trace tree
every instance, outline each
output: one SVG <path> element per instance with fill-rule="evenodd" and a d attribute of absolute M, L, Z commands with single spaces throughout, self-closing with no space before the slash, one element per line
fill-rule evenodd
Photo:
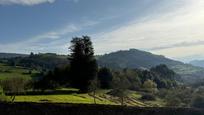
<path fill-rule="evenodd" d="M 125 98 L 128 96 L 128 88 L 130 85 L 129 81 L 127 80 L 123 74 L 119 73 L 115 73 L 115 74 L 113 82 L 113 91 L 112 89 L 111 94 L 119 98 L 121 105 L 124 105 Z"/>
<path fill-rule="evenodd" d="M 100 82 L 100 85 L 102 89 L 110 89 L 111 88 L 111 84 L 112 82 L 113 76 L 111 72 L 108 68 L 104 67 L 100 69 L 98 73 L 98 78 Z"/>
<path fill-rule="evenodd" d="M 49 71 L 49 72 L 45 74 L 46 73 L 42 73 L 40 77 L 41 78 L 35 81 L 34 82 L 34 89 L 37 90 L 41 90 L 43 92 L 48 89 L 52 89 L 52 90 L 57 88 L 59 85 L 58 79 L 56 79 L 56 78 L 52 71 Z"/>
<path fill-rule="evenodd" d="M 15 99 L 15 97 L 16 95 L 25 91 L 25 88 L 28 81 L 23 78 L 19 77 L 11 77 L 13 78 L 9 78 L 7 79 L 2 81 L 2 85 L 3 89 L 4 92 L 11 95 L 11 99 L 13 103 Z"/>
<path fill-rule="evenodd" d="M 157 91 L 157 85 L 154 81 L 150 80 L 146 80 L 143 84 L 143 88 L 147 91 L 153 93 L 156 91 Z"/>
<path fill-rule="evenodd" d="M 80 89 L 81 92 L 88 92 L 88 88 L 90 83 L 88 82 L 96 77 L 98 69 L 98 66 L 96 60 L 94 56 L 94 51 L 90 37 L 86 36 L 81 36 L 83 37 L 76 37 L 72 39 L 71 44 L 72 44 L 70 48 L 71 52 L 71 55 L 69 59 L 70 61 L 70 68 L 72 83 L 73 86 Z"/>
<path fill-rule="evenodd" d="M 90 94 L 93 96 L 94 100 L 94 104 L 96 104 L 96 92 L 99 87 L 100 87 L 97 79 L 93 79 L 95 80 L 91 80 L 90 83 L 89 88 L 89 92 L 93 94 Z"/>

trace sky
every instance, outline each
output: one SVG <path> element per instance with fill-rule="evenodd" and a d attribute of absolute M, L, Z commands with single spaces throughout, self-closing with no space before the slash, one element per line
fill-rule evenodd
<path fill-rule="evenodd" d="M 132 48 L 148 51 L 156 54 L 163 55 L 170 58 L 186 62 L 196 59 L 204 59 L 204 0 L 0 0 L 0 52 L 17 53 L 28 53 L 32 52 L 37 53 L 44 53 L 51 52 L 49 53 L 67 54 L 69 53 L 68 48 L 70 45 L 70 41 L 73 37 L 87 35 L 92 39 L 96 54 L 101 54 L 108 53 L 119 50 L 126 50 Z"/>

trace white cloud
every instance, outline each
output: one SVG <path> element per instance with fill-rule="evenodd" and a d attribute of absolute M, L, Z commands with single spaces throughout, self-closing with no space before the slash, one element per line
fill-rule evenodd
<path fill-rule="evenodd" d="M 40 4 L 45 3 L 52 3 L 56 1 L 54 0 L 0 0 L 0 5 L 10 5 L 14 4 L 23 5 L 28 5 L 28 6 Z"/>
<path fill-rule="evenodd" d="M 145 49 L 151 51 L 155 53 L 166 55 L 166 56 L 176 58 L 193 55 L 200 54 L 201 52 L 204 57 L 203 49 L 204 51 L 204 43 L 196 43 L 204 40 L 204 0 L 174 0 L 175 2 L 180 4 L 176 6 L 168 6 L 168 11 L 160 12 L 156 12 L 159 13 L 153 16 L 152 17 L 151 12 L 147 16 L 140 20 L 136 20 L 128 24 L 110 32 L 106 33 L 106 32 L 99 34 L 93 35 L 98 39 L 94 40 L 97 53 L 101 53 L 113 51 L 121 49 L 127 49 L 132 48 Z M 175 10 L 169 10 L 173 8 Z M 194 44 L 189 44 L 192 42 Z M 159 49 L 159 47 L 163 49 Z"/>

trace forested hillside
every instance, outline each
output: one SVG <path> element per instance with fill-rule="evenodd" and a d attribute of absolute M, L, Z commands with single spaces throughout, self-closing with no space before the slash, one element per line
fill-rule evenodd
<path fill-rule="evenodd" d="M 193 66 L 189 64 L 187 64 L 177 61 L 167 58 L 161 55 L 157 55 L 147 52 L 135 49 L 131 49 L 129 50 L 119 51 L 108 54 L 103 55 L 99 57 L 98 58 L 98 62 L 100 66 L 111 67 L 109 68 L 118 69 L 129 68 L 133 69 L 135 68 L 148 69 L 152 67 L 157 65 L 164 64 L 166 65 L 178 74 L 184 79 L 188 82 L 194 82 L 200 79 L 204 79 L 203 78 L 204 69 L 200 67 Z"/>

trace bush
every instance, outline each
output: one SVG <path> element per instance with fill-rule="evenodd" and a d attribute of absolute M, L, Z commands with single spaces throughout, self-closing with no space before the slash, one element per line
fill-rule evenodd
<path fill-rule="evenodd" d="M 144 94 L 143 96 L 142 94 L 141 100 L 152 101 L 156 100 L 156 97 L 154 95 L 150 94 Z"/>

